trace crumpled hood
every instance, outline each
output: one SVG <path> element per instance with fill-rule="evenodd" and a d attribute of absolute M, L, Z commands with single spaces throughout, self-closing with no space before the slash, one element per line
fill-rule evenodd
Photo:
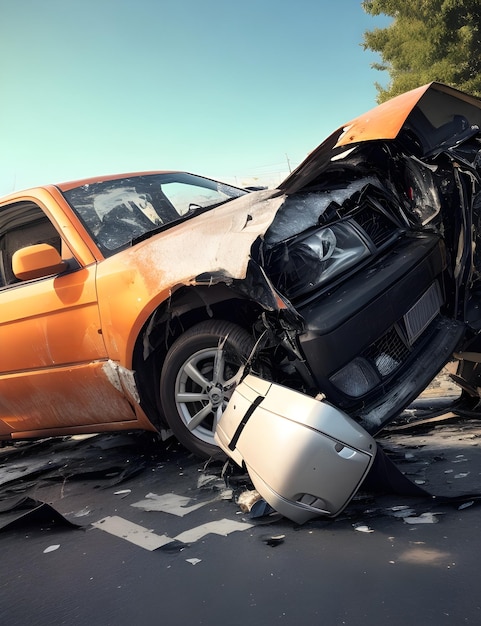
<path fill-rule="evenodd" d="M 381 140 L 389 141 L 398 139 L 402 132 L 412 132 L 418 137 L 421 144 L 421 156 L 439 143 L 464 129 L 458 128 L 454 123 L 458 117 L 464 117 L 469 126 L 481 127 L 481 100 L 440 83 L 433 82 L 396 97 L 355 118 L 335 131 L 310 154 L 299 167 L 282 182 L 279 189 L 288 194 L 298 191 L 309 184 L 323 171 L 327 170 L 332 164 L 342 160 L 343 156 L 351 153 L 359 143 Z M 448 129 L 448 124 L 453 124 L 452 130 Z M 441 128 L 445 130 L 445 134 L 438 132 Z"/>
<path fill-rule="evenodd" d="M 264 190 L 245 195 L 216 208 L 196 216 L 117 254 L 114 258 L 122 258 L 122 263 L 141 269 L 140 274 L 149 277 L 149 281 L 159 285 L 191 285 L 199 282 L 198 277 L 207 281 L 215 282 L 217 276 L 224 281 L 232 279 L 245 279 L 252 246 L 255 240 L 263 236 L 269 227 L 285 198 L 278 190 Z"/>

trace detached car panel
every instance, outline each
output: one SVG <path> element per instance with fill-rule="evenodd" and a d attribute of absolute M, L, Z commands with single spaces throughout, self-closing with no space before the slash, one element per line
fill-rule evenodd
<path fill-rule="evenodd" d="M 214 432 L 236 388 L 246 373 L 269 382 L 277 395 L 279 386 L 304 395 L 309 402 L 321 393 L 332 408 L 330 420 L 345 414 L 372 436 L 411 403 L 450 359 L 457 359 L 462 403 L 477 411 L 481 384 L 480 359 L 481 233 L 481 101 L 434 82 L 398 97 L 349 122 L 326 139 L 277 189 L 251 192 L 185 172 L 150 172 L 113 175 L 31 189 L 0 199 L 0 437 L 13 438 L 126 428 L 143 428 L 173 434 L 196 454 L 207 456 L 219 454 Z"/>
<path fill-rule="evenodd" d="M 376 442 L 349 417 L 331 405 L 286 388 L 249 375 L 237 387 L 217 426 L 215 438 L 224 451 L 239 464 L 246 467 L 256 489 L 275 510 L 298 523 L 303 523 L 313 517 L 321 515 L 336 516 L 342 511 L 355 494 L 366 476 L 376 453 Z"/>

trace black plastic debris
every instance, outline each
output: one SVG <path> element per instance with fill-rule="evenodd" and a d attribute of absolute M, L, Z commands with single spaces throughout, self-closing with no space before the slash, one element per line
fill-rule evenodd
<path fill-rule="evenodd" d="M 262 541 L 267 545 L 271 547 L 276 547 L 284 543 L 285 539 L 285 535 L 284 534 L 280 534 L 278 535 L 264 536 L 262 537 Z"/>
<path fill-rule="evenodd" d="M 79 529 L 83 527 L 72 522 L 59 513 L 55 508 L 48 504 L 29 497 L 20 497 L 7 502 L 3 502 L 0 511 L 0 532 L 33 526 L 43 528 L 54 526 L 62 526 L 73 529 Z"/>

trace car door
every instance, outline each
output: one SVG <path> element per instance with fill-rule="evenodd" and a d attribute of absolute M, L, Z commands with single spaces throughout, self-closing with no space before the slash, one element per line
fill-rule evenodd
<path fill-rule="evenodd" d="M 20 433 L 34 435 L 49 429 L 76 432 L 81 426 L 90 431 L 92 425 L 134 419 L 134 413 L 118 386 L 113 383 L 100 323 L 95 283 L 96 263 L 82 268 L 46 213 L 34 202 L 19 202 L 0 208 L 0 435 Z M 14 276 L 11 262 L 13 253 L 17 250 L 37 243 L 48 243 L 57 249 L 68 264 L 68 270 L 60 276 L 50 276 L 22 282 Z"/>

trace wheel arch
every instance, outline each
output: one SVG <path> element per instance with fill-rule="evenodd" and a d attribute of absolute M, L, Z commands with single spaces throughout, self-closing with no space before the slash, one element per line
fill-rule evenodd
<path fill-rule="evenodd" d="M 162 366 L 170 346 L 188 329 L 200 322 L 211 319 L 223 320 L 234 323 L 251 333 L 254 325 L 264 309 L 261 305 L 235 291 L 222 282 L 211 286 L 200 286 L 182 287 L 175 291 L 166 303 L 164 302 L 153 311 L 143 326 L 137 337 L 134 345 L 132 362 L 142 407 L 153 424 L 158 428 L 164 428 L 166 424 L 160 401 L 158 383 Z"/>

